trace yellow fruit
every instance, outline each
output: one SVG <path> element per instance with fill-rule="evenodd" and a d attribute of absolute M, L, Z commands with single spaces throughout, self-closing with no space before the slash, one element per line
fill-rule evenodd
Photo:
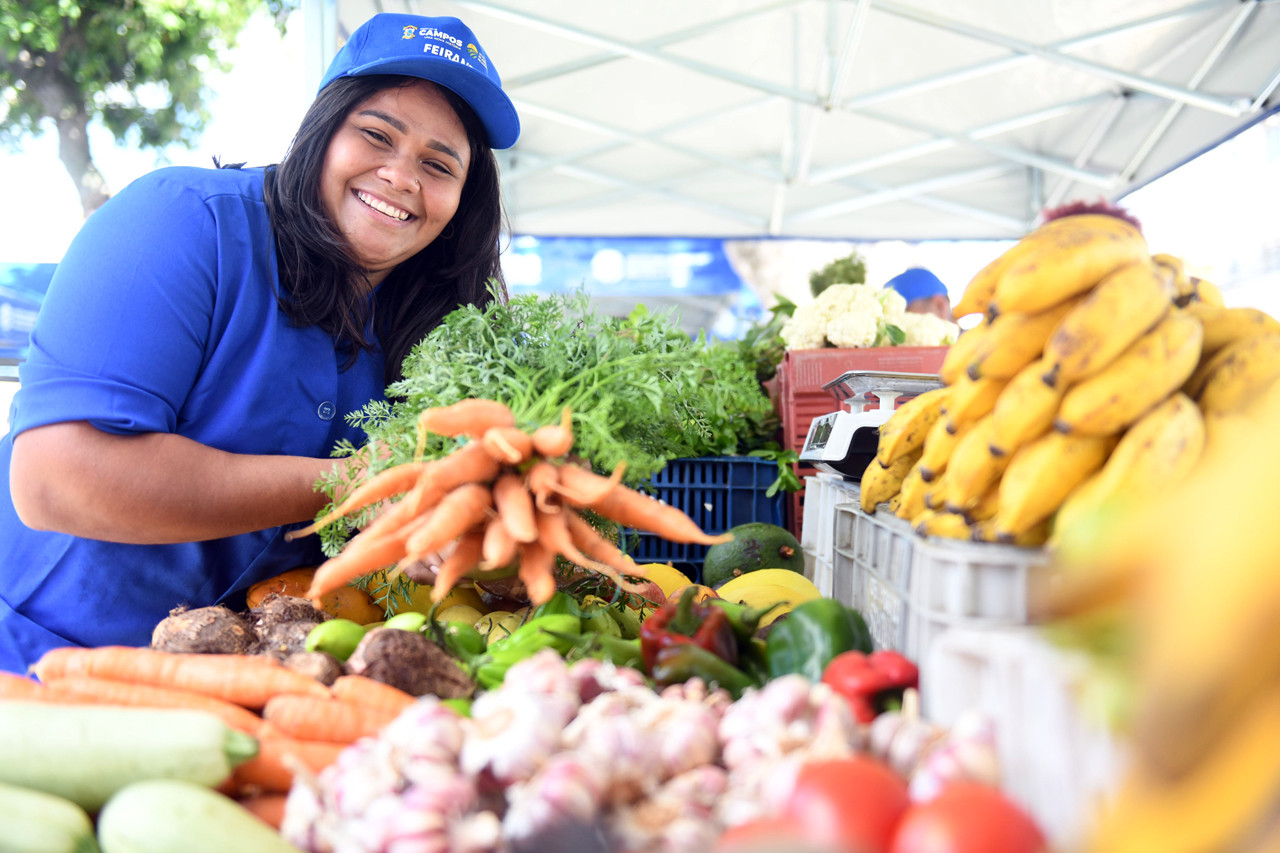
<path fill-rule="evenodd" d="M 479 633 L 486 638 L 487 642 L 491 643 L 510 635 L 523 621 L 523 613 L 497 610 L 484 615 L 473 625 Z"/>
<path fill-rule="evenodd" d="M 697 592 L 694 598 L 695 602 L 702 601 L 708 598 L 720 598 L 719 594 L 712 588 L 704 585 L 687 583 L 683 586 L 674 589 L 668 597 L 670 599 L 679 599 L 683 594 L 686 588 L 691 587 L 695 588 Z"/>
<path fill-rule="evenodd" d="M 733 579 L 721 585 L 717 591 L 721 598 L 738 601 L 736 597 L 740 592 L 759 585 L 776 586 L 789 590 L 796 596 L 795 603 L 821 597 L 821 592 L 810 580 L 800 573 L 788 569 L 776 568 L 756 570 Z"/>
<path fill-rule="evenodd" d="M 776 605 L 761 621 L 761 625 L 767 624 L 804 601 L 808 599 L 788 588 L 775 583 L 759 583 L 734 591 L 732 596 L 720 596 L 726 600 L 735 601 L 753 608 L 761 608 Z"/>
<path fill-rule="evenodd" d="M 641 570 L 636 574 L 654 583 L 661 589 L 664 595 L 669 598 L 674 591 L 689 584 L 690 578 L 681 571 L 668 563 L 664 564 L 652 563 L 654 564 L 641 564 L 637 567 Z"/>
<path fill-rule="evenodd" d="M 436 616 L 444 610 L 455 605 L 464 605 L 474 608 L 482 614 L 488 611 L 480 596 L 473 587 L 454 586 L 441 601 Z M 427 613 L 433 605 L 432 596 L 433 586 L 426 584 L 417 584 L 412 587 L 408 603 L 401 604 L 397 598 L 397 611 L 401 612 L 406 610 Z"/>
<path fill-rule="evenodd" d="M 451 622 L 462 622 L 474 626 L 485 615 L 475 608 L 464 604 L 456 604 L 436 611 L 435 620 L 442 623 Z"/>

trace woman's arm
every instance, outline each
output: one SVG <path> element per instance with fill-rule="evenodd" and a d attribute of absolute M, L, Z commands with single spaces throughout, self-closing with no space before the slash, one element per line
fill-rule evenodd
<path fill-rule="evenodd" d="M 81 421 L 51 424 L 27 430 L 14 438 L 9 488 L 21 521 L 34 529 L 58 531 L 82 537 L 136 544 L 160 544 L 213 539 L 312 519 L 328 501 L 327 495 L 312 488 L 321 475 L 347 460 L 227 453 L 174 434 L 115 435 Z"/>

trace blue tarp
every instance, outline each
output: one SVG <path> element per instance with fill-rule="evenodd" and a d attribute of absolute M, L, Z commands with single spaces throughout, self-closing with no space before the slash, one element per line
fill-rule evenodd
<path fill-rule="evenodd" d="M 56 265 L 50 263 L 36 264 L 0 263 L 0 360 L 21 360 L 24 356 L 39 306 L 46 291 Z"/>

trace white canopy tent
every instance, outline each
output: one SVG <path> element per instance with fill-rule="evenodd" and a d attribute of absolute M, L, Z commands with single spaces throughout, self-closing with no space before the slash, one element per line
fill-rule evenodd
<path fill-rule="evenodd" d="M 309 68 L 316 81 L 345 36 L 376 11 L 458 16 L 471 25 L 494 60 L 523 120 L 522 138 L 501 159 L 507 207 L 515 234 L 835 238 L 843 240 L 1013 239 L 1026 231 L 1042 209 L 1069 201 L 1121 198 L 1277 110 L 1280 75 L 1280 0 L 985 0 L 969 3 L 915 0 L 307 0 Z"/>

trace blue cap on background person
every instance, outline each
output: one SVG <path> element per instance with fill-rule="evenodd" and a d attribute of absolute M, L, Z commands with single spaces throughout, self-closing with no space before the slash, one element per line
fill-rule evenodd
<path fill-rule="evenodd" d="M 398 13 L 381 13 L 373 16 L 358 27 L 333 59 L 320 84 L 321 91 L 337 78 L 384 74 L 413 76 L 436 83 L 453 91 L 467 102 L 476 113 L 486 130 L 490 147 L 496 149 L 510 148 L 516 141 L 520 131 L 519 119 L 514 106 L 503 90 L 498 72 L 471 29 L 455 17 L 430 17 Z"/>
<path fill-rule="evenodd" d="M 948 296 L 947 287 L 929 270 L 922 268 L 910 268 L 887 282 L 886 286 L 898 291 L 909 304 L 917 300 L 924 299 L 937 295 Z"/>

